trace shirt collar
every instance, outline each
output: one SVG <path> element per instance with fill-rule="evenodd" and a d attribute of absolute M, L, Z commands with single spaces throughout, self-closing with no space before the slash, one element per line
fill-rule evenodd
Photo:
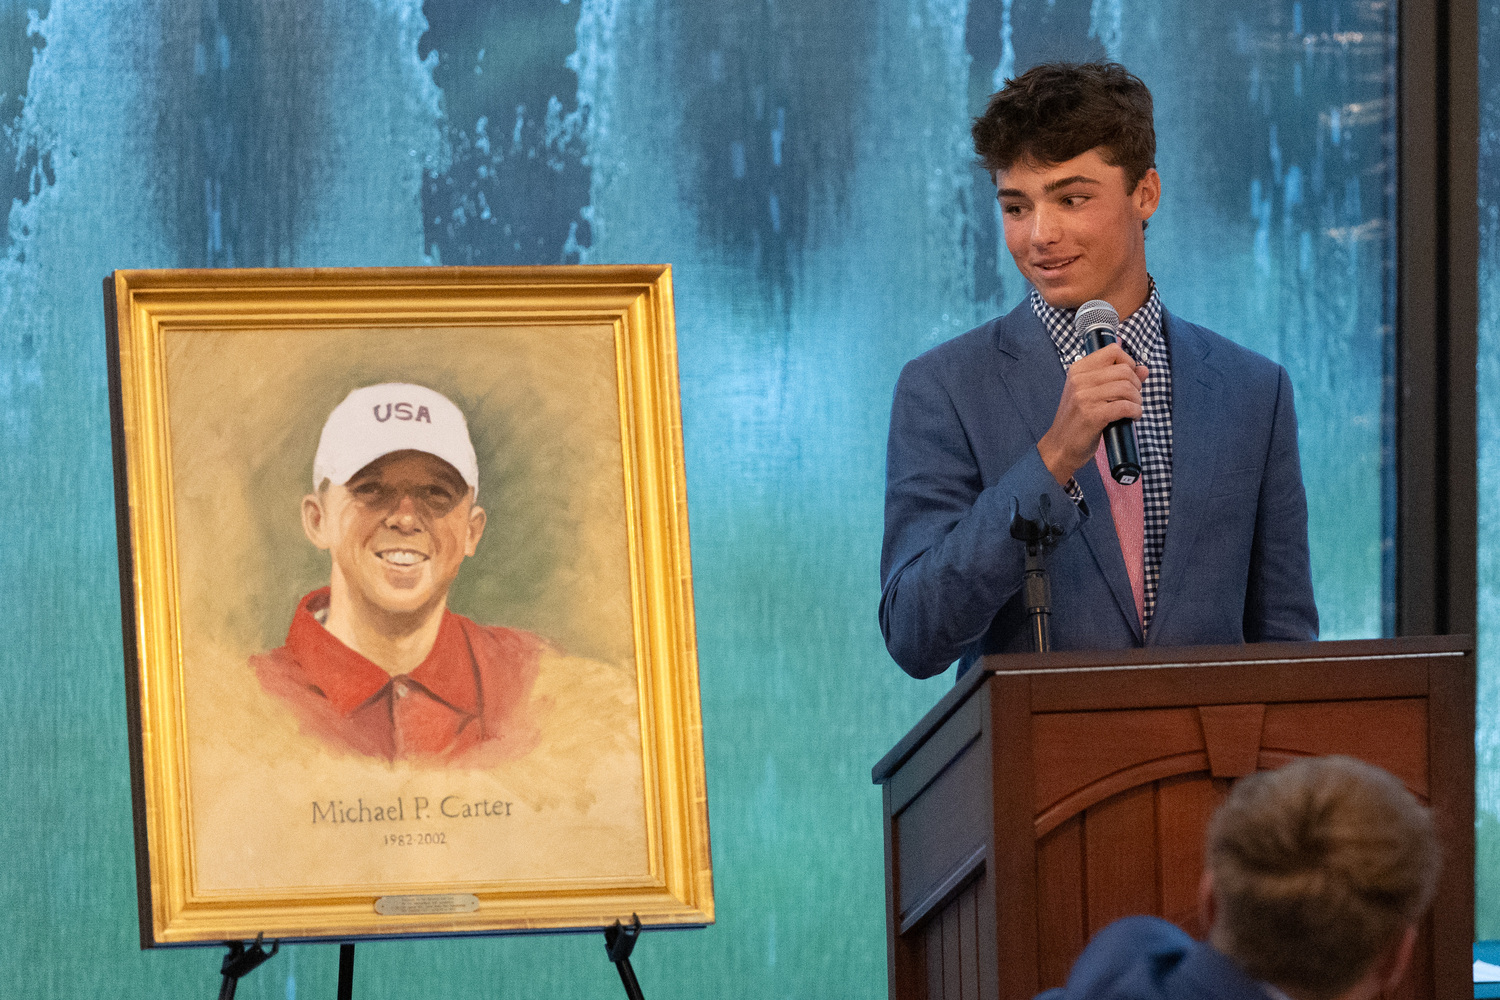
<path fill-rule="evenodd" d="M 314 617 L 327 609 L 331 590 L 325 587 L 308 594 L 299 604 L 288 633 L 287 644 L 308 682 L 318 687 L 340 713 L 347 716 L 384 692 L 394 678 L 372 661 L 341 642 Z M 478 691 L 474 673 L 474 658 L 457 615 L 445 609 L 433 648 L 421 664 L 405 676 L 457 710 L 472 714 L 478 710 Z"/>
<path fill-rule="evenodd" d="M 1128 353 L 1140 364 L 1149 365 L 1153 352 L 1162 339 L 1162 309 L 1154 280 L 1148 274 L 1149 294 L 1144 304 L 1121 323 L 1120 338 Z M 1075 360 L 1087 352 L 1083 337 L 1072 325 L 1077 309 L 1057 309 L 1048 304 L 1034 287 L 1030 293 L 1029 298 L 1033 311 L 1046 329 L 1058 352 L 1065 369 Z"/>

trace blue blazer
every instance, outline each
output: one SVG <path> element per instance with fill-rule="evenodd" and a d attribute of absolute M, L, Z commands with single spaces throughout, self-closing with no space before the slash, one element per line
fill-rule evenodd
<path fill-rule="evenodd" d="M 1129 917 L 1108 925 L 1093 938 L 1074 966 L 1064 987 L 1043 992 L 1036 1000 L 1268 1000 L 1263 984 L 1247 975 L 1235 963 L 1209 945 L 1195 941 L 1175 925 L 1154 917 Z"/>
<path fill-rule="evenodd" d="M 1099 649 L 1316 639 L 1318 627 L 1310 576 L 1306 502 L 1301 477 L 1291 383 L 1283 367 L 1210 331 L 1163 312 L 1172 369 L 1173 486 L 1156 604 L 1149 634 L 1143 637 L 1104 485 L 1093 462 L 1076 473 L 1089 512 L 1075 505 L 1045 467 L 1035 445 L 1054 419 L 1066 378 L 1055 347 L 1027 301 L 1015 310 L 916 357 L 905 366 L 896 386 L 888 445 L 880 623 L 891 656 L 914 677 L 933 676 L 961 657 L 960 674 L 981 655 L 1032 649 L 1021 588 L 1025 548 L 1008 533 L 1012 497 L 1027 517 L 1038 518 L 1041 497 L 1048 497 L 1052 519 L 1068 533 L 1049 556 L 1054 649 Z"/>

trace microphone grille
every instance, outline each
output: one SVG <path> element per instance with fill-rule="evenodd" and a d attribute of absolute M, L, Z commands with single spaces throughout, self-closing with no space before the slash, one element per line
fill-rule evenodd
<path fill-rule="evenodd" d="M 1084 303 L 1075 313 L 1074 328 L 1081 333 L 1098 326 L 1105 326 L 1117 331 L 1120 323 L 1117 312 L 1107 301 L 1095 299 Z"/>

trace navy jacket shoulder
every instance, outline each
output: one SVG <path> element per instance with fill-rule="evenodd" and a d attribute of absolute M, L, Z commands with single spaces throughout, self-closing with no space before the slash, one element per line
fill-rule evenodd
<path fill-rule="evenodd" d="M 1249 976 L 1232 961 L 1207 943 L 1197 942 L 1170 922 L 1154 917 L 1139 916 L 1118 920 L 1097 933 L 1073 967 L 1065 986 L 1039 995 L 1046 1000 L 1269 1000 L 1263 985 Z"/>

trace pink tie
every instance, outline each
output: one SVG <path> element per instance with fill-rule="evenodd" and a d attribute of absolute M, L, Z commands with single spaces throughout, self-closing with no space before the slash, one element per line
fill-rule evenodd
<path fill-rule="evenodd" d="M 1129 486 L 1123 486 L 1116 482 L 1110 473 L 1104 444 L 1102 440 L 1094 458 L 1110 501 L 1114 523 L 1131 586 L 1139 621 L 1144 631 L 1144 512 L 1142 479 Z"/>

